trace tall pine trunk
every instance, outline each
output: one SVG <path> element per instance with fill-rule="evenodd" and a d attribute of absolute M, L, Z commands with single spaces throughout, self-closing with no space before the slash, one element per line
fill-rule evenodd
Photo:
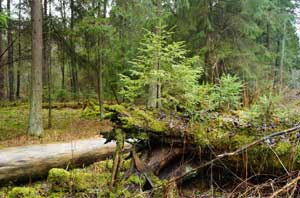
<path fill-rule="evenodd" d="M 74 97 L 74 99 L 77 99 L 78 89 L 79 91 L 78 75 L 77 66 L 75 60 L 73 60 L 77 57 L 74 57 L 75 51 L 75 45 L 73 36 L 71 35 L 70 42 L 71 44 L 71 48 L 73 52 L 73 57 L 71 57 L 71 62 L 70 60 L 71 68 L 71 84 L 72 90 Z M 74 0 L 70 0 L 71 18 L 70 23 L 70 27 L 72 33 L 74 30 Z"/>
<path fill-rule="evenodd" d="M 29 122 L 29 126 L 28 133 L 32 135 L 40 136 L 43 132 L 42 113 L 42 78 L 43 56 L 43 47 L 42 14 L 42 4 L 40 0 L 32 0 L 31 2 L 32 6 L 31 10 L 32 18 L 32 59 L 31 82 L 31 92 L 30 107 Z"/>
<path fill-rule="evenodd" d="M 52 92 L 52 77 L 51 79 L 52 70 L 51 66 L 52 62 L 51 55 L 52 57 L 52 47 L 51 43 L 50 30 L 51 26 L 52 25 L 48 24 L 47 41 L 48 41 L 47 54 L 47 66 L 48 73 L 47 71 L 48 77 L 47 75 L 48 89 L 48 127 L 49 129 L 52 128 Z M 51 0 L 49 0 L 49 16 L 51 20 Z"/>
<path fill-rule="evenodd" d="M 103 119 L 104 114 L 103 105 L 103 75 L 104 57 L 104 53 L 103 51 L 105 47 L 105 34 L 100 34 L 100 38 L 98 38 L 98 59 L 97 78 L 97 88 L 99 107 L 100 119 Z M 98 12 L 99 17 L 106 18 L 107 6 L 107 0 L 104 0 L 103 3 L 103 8 L 102 13 Z"/>
<path fill-rule="evenodd" d="M 8 69 L 9 87 L 9 100 L 12 101 L 14 100 L 14 71 L 13 54 L 13 42 L 12 27 L 12 23 L 11 19 L 9 19 L 8 20 L 8 30 L 7 34 L 8 48 L 8 64 L 9 62 Z M 10 10 L 11 5 L 11 1 L 9 0 L 7 0 L 7 14 L 9 18 L 10 18 L 11 14 L 11 8 Z"/>
<path fill-rule="evenodd" d="M 0 27 L 0 100 L 4 100 L 5 96 L 5 87 L 4 76 L 5 78 L 4 72 L 3 63 L 2 59 L 3 60 L 2 52 L 3 48 L 2 50 L 3 41 L 2 34 L 2 30 Z M 2 0 L 0 0 L 0 12 L 2 12 Z"/>
<path fill-rule="evenodd" d="M 287 21 L 285 21 L 284 24 L 283 30 L 282 41 L 281 48 L 280 63 L 280 88 L 282 91 L 283 86 L 283 82 L 284 68 L 285 52 L 286 35 L 286 29 Z"/>
<path fill-rule="evenodd" d="M 20 79 L 21 71 L 20 73 L 21 66 L 21 62 L 22 64 L 21 59 L 21 0 L 19 0 L 19 6 L 18 21 L 19 19 L 18 24 L 18 58 L 19 58 L 18 62 L 17 75 L 17 80 L 16 95 L 16 99 L 20 99 Z"/>

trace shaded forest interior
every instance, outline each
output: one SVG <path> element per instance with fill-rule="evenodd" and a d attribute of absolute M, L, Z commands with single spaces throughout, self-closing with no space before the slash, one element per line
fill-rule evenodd
<path fill-rule="evenodd" d="M 32 182 L 29 176 L 23 184 L 12 181 L 2 185 L 0 196 L 12 198 L 53 197 L 238 197 L 300 197 L 299 185 L 300 173 L 299 143 L 300 101 L 300 70 L 299 19 L 300 2 L 296 0 L 95 0 L 35 0 L 31 1 L 17 0 L 0 0 L 0 148 L 8 147 L 100 137 L 116 142 L 114 157 L 85 167 L 85 163 L 81 161 L 82 169 L 73 169 L 71 160 L 65 168 L 44 169 L 42 174 L 49 176 L 43 181 Z M 131 145 L 130 151 L 124 148 L 125 142 Z"/>

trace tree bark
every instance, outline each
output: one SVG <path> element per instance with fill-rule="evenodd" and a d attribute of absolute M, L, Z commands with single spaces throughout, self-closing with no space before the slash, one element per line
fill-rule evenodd
<path fill-rule="evenodd" d="M 285 51 L 286 35 L 286 29 L 287 21 L 285 21 L 284 24 L 284 26 L 282 38 L 281 51 L 280 66 L 280 84 L 282 90 L 283 87 L 283 79 L 284 67 Z"/>
<path fill-rule="evenodd" d="M 48 24 L 48 0 L 44 0 L 43 3 L 43 63 L 42 74 L 42 78 L 43 86 L 49 85 L 48 84 L 48 48 L 48 33 L 49 29 Z"/>
<path fill-rule="evenodd" d="M 60 42 L 61 50 L 62 54 L 61 55 L 61 78 L 62 76 L 61 85 L 61 89 L 65 90 L 65 54 L 63 46 L 63 42 Z M 60 9 L 63 25 L 63 31 L 65 31 L 66 25 L 66 18 L 65 7 L 66 9 L 65 1 L 63 0 L 60 1 L 61 11 Z"/>
<path fill-rule="evenodd" d="M 21 73 L 20 72 L 22 60 L 21 57 L 22 56 L 21 49 L 21 0 L 19 0 L 19 6 L 18 21 L 19 19 L 18 24 L 18 55 L 19 59 L 18 61 L 17 76 L 17 80 L 16 95 L 16 99 L 20 99 L 20 77 Z"/>
<path fill-rule="evenodd" d="M 32 15 L 32 58 L 31 81 L 31 96 L 30 105 L 29 126 L 28 133 L 32 135 L 40 136 L 43 132 L 42 113 L 42 77 L 43 55 L 43 42 L 42 19 L 42 4 L 40 0 L 33 0 L 32 3 L 31 13 Z"/>
<path fill-rule="evenodd" d="M 74 95 L 74 100 L 75 98 L 76 100 L 79 87 L 78 80 L 78 75 L 77 68 L 75 60 L 74 62 L 75 57 L 71 57 L 71 62 L 70 60 L 71 66 L 71 83 L 72 91 Z M 73 31 L 74 27 L 74 0 L 71 0 L 70 3 L 71 15 L 70 26 L 71 32 Z M 70 40 L 72 52 L 73 50 L 75 53 L 75 48 L 74 39 L 72 35 L 71 34 Z"/>
<path fill-rule="evenodd" d="M 68 167 L 73 168 L 86 166 L 100 160 L 104 160 L 113 155 L 116 147 L 115 143 L 104 144 L 106 139 L 88 139 L 86 140 L 80 140 L 69 143 L 57 143 L 42 145 L 38 145 L 8 148 L 0 150 L 0 186 L 10 182 L 26 182 L 36 178 L 37 179 L 41 178 L 47 175 L 48 171 L 52 168 L 64 168 Z M 131 145 L 125 144 L 125 151 L 129 149 Z"/>
<path fill-rule="evenodd" d="M 8 60 L 9 64 L 8 69 L 9 87 L 9 100 L 12 101 L 14 100 L 14 71 L 13 54 L 13 44 L 8 48 Z M 7 0 L 7 16 L 9 17 L 8 22 L 8 28 L 7 37 L 8 45 L 11 43 L 13 43 L 12 26 L 12 23 L 10 18 L 11 14 L 11 8 L 10 10 L 11 5 L 11 1 L 9 0 Z"/>
<path fill-rule="evenodd" d="M 104 115 L 103 102 L 103 75 L 104 57 L 104 53 L 103 51 L 105 47 L 105 34 L 103 33 L 104 34 L 100 34 L 100 39 L 98 36 L 98 55 L 97 53 L 98 59 L 97 78 L 97 88 L 99 107 L 100 119 L 103 119 Z M 100 11 L 98 14 L 99 18 L 100 16 L 105 19 L 106 18 L 107 6 L 107 0 L 104 0 L 103 4 L 103 8 L 102 13 Z"/>
<path fill-rule="evenodd" d="M 5 96 L 5 87 L 4 76 L 5 78 L 4 72 L 3 63 L 2 59 L 3 60 L 2 56 L 0 56 L 0 100 L 4 100 Z M 0 54 L 2 55 L 2 54 L 3 48 L 2 50 L 3 43 L 2 34 L 2 30 L 0 27 Z M 2 12 L 2 0 L 0 0 L 0 12 Z"/>

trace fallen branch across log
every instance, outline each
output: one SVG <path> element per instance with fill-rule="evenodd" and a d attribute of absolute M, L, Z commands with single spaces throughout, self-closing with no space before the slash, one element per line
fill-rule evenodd
<path fill-rule="evenodd" d="M 9 182 L 24 182 L 44 177 L 51 168 L 70 168 L 83 167 L 100 160 L 105 160 L 113 155 L 116 147 L 114 142 L 104 145 L 105 139 L 88 139 L 86 140 L 80 140 L 68 143 L 58 143 L 42 145 L 38 145 L 18 147 L 14 147 L 0 150 L 0 185 L 4 185 Z M 126 144 L 124 149 L 129 150 L 130 145 Z"/>
<path fill-rule="evenodd" d="M 261 143 L 270 138 L 274 138 L 282 135 L 287 134 L 298 131 L 300 129 L 300 125 L 297 125 L 297 126 L 281 131 L 270 134 L 259 139 L 238 149 L 233 152 L 221 154 L 219 155 L 215 158 L 214 159 L 193 168 L 189 171 L 179 176 L 175 177 L 174 177 L 167 182 L 162 185 L 158 185 L 153 188 L 149 192 L 156 190 L 160 188 L 164 188 L 165 186 L 172 185 L 181 181 L 185 179 L 185 178 L 189 178 L 192 174 L 193 175 L 197 174 L 201 169 L 210 165 L 226 157 L 239 155 L 248 149 L 260 143 Z M 298 176 L 295 181 L 299 182 L 298 181 Z M 291 183 L 294 184 L 293 180 Z"/>
<path fill-rule="evenodd" d="M 268 139 L 277 137 L 282 135 L 287 134 L 298 131 L 300 129 L 300 125 L 297 125 L 297 126 L 281 131 L 273 133 L 269 135 L 263 137 L 234 151 L 235 152 L 225 153 L 221 154 L 212 160 L 198 166 L 189 171 L 182 175 L 174 178 L 168 181 L 168 183 L 172 183 L 177 182 L 198 172 L 201 169 L 214 163 L 215 162 L 220 160 L 226 157 L 239 155 L 248 149 L 258 144 L 263 142 Z"/>

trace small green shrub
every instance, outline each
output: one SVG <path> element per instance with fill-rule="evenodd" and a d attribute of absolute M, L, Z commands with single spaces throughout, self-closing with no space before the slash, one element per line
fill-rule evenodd
<path fill-rule="evenodd" d="M 218 109 L 228 110 L 233 109 L 235 109 L 239 107 L 241 103 L 241 93 L 243 85 L 237 76 L 225 75 L 224 74 L 221 78 L 220 83 L 216 85 L 214 89 L 215 89 L 216 94 L 215 95 L 215 101 L 218 105 L 217 104 Z"/>
<path fill-rule="evenodd" d="M 194 119 L 200 118 L 203 119 L 209 117 L 209 113 L 215 111 L 226 111 L 236 109 L 240 106 L 241 102 L 241 93 L 243 85 L 241 81 L 235 76 L 227 75 L 223 75 L 221 79 L 219 84 L 211 85 L 213 84 L 203 84 L 198 87 L 197 98 L 197 106 L 194 110 L 192 114 Z"/>
<path fill-rule="evenodd" d="M 274 116 L 276 115 L 279 109 L 278 108 L 281 101 L 281 95 L 268 94 L 260 97 L 257 103 L 252 105 L 249 109 L 245 111 L 242 117 L 245 121 L 254 124 L 254 125 L 269 124 L 274 120 Z"/>

